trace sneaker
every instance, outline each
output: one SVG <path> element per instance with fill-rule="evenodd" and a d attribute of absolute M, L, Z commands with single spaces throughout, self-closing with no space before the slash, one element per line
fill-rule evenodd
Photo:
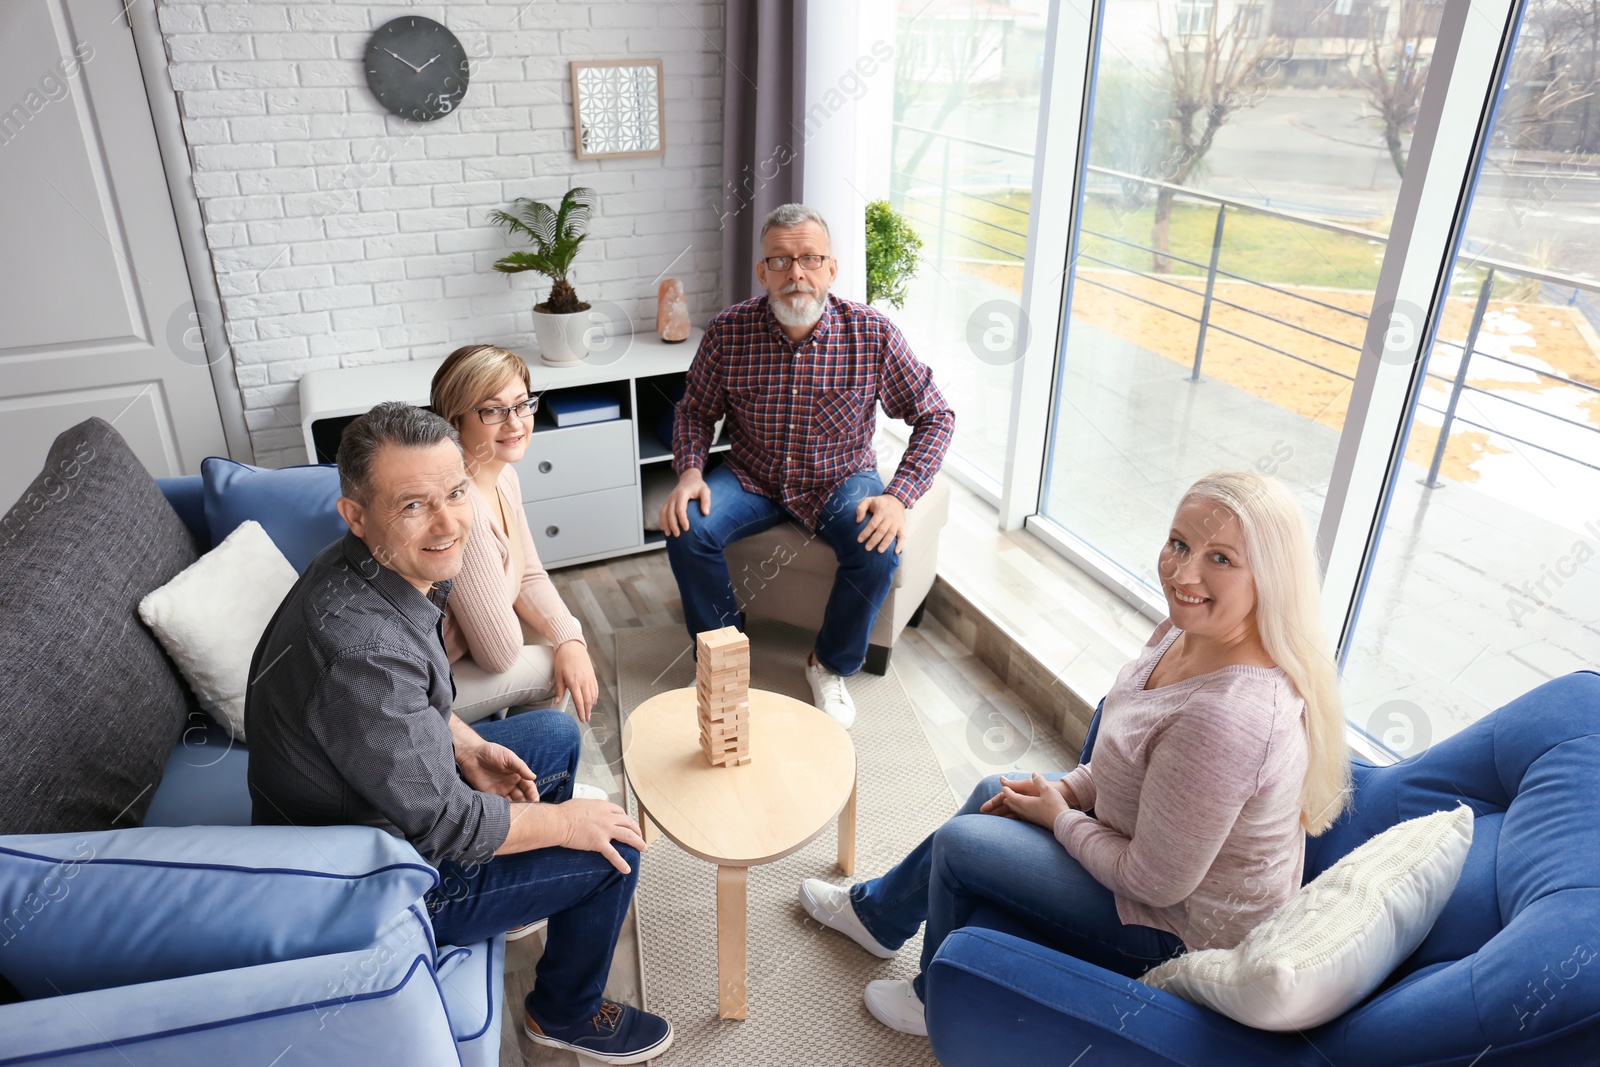
<path fill-rule="evenodd" d="M 807 913 L 818 922 L 849 937 L 874 956 L 887 959 L 896 955 L 897 949 L 887 948 L 877 941 L 861 922 L 854 908 L 848 888 L 835 886 L 818 878 L 808 878 L 802 882 L 800 889 L 800 901 Z"/>
<path fill-rule="evenodd" d="M 525 937 L 547 926 L 548 919 L 542 919 L 512 929 L 506 932 L 505 937 L 507 942 L 515 941 Z"/>
<path fill-rule="evenodd" d="M 843 677 L 835 674 L 820 665 L 807 663 L 805 668 L 807 679 L 812 689 L 814 705 L 847 729 L 852 726 L 856 715 L 855 705 L 845 686 Z"/>
<path fill-rule="evenodd" d="M 654 1058 L 671 1046 L 673 1035 L 671 1024 L 663 1018 L 630 1006 L 603 1000 L 599 1011 L 589 1020 L 562 1027 L 539 1024 L 530 1010 L 525 1010 L 524 1030 L 529 1039 L 540 1045 L 570 1050 L 604 1064 L 635 1064 Z"/>
<path fill-rule="evenodd" d="M 910 980 L 876 980 L 868 983 L 864 995 L 865 1004 L 869 1011 L 878 1021 L 898 1032 L 925 1037 L 927 1033 L 924 1006 L 914 991 Z"/>
<path fill-rule="evenodd" d="M 610 800 L 610 794 L 600 787 L 585 783 L 576 783 L 573 787 L 572 799 L 599 800 Z"/>

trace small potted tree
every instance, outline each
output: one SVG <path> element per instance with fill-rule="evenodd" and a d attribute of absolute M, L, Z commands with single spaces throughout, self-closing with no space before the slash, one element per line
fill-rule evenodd
<path fill-rule="evenodd" d="M 592 190 L 582 187 L 569 188 L 556 208 L 524 197 L 513 201 L 511 212 L 495 210 L 489 220 L 527 238 L 533 249 L 511 253 L 494 263 L 495 269 L 508 274 L 531 270 L 547 276 L 553 284 L 547 299 L 533 307 L 535 332 L 542 360 L 552 366 L 572 366 L 588 358 L 585 336 L 589 303 L 580 300 L 567 276 L 584 239 L 595 199 Z"/>
<path fill-rule="evenodd" d="M 923 246 L 921 239 L 910 223 L 885 200 L 870 202 L 865 209 L 866 233 L 867 300 L 870 305 L 881 299 L 892 308 L 902 307 L 907 294 L 907 284 L 917 274 L 919 255 Z"/>

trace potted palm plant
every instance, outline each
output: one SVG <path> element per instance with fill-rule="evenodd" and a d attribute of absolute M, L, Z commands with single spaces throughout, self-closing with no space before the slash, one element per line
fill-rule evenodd
<path fill-rule="evenodd" d="M 558 366 L 579 364 L 589 356 L 585 339 L 587 302 L 580 301 L 567 276 L 574 260 L 587 235 L 586 231 L 593 207 L 594 195 L 591 189 L 576 187 L 569 189 L 556 207 L 526 198 L 513 200 L 511 212 L 496 210 L 490 214 L 490 221 L 528 239 L 533 249 L 511 253 L 494 263 L 495 269 L 508 274 L 531 270 L 547 276 L 553 284 L 547 299 L 533 307 L 535 333 L 544 363 Z"/>

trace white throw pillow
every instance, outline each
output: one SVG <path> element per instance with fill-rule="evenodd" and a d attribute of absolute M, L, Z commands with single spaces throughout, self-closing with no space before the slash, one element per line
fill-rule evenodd
<path fill-rule="evenodd" d="M 1466 805 L 1402 822 L 1359 846 L 1303 888 L 1234 948 L 1190 951 L 1146 973 L 1140 980 L 1258 1029 L 1280 1031 L 1306 1029 L 1334 1019 L 1364 999 L 1414 951 L 1435 923 L 1456 885 L 1471 845 L 1474 815 Z"/>
<path fill-rule="evenodd" d="M 261 526 L 253 520 L 239 525 L 224 541 L 139 603 L 139 615 L 175 662 L 204 709 L 239 740 L 244 741 L 244 706 L 250 661 L 262 634 L 298 575 Z"/>

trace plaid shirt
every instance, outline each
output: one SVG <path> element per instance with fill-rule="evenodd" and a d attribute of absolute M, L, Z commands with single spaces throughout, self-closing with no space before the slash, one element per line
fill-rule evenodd
<path fill-rule="evenodd" d="M 822 317 L 806 339 L 796 344 L 783 333 L 764 296 L 726 308 L 709 322 L 688 373 L 686 393 L 677 406 L 673 438 L 673 470 L 704 469 L 715 422 L 724 417 L 730 448 L 728 465 L 746 491 L 767 497 L 813 528 L 828 500 L 848 476 L 877 468 L 872 444 L 878 402 L 890 416 L 904 420 L 914 428 L 896 473 L 884 490 L 909 507 L 929 488 L 952 438 L 955 415 L 933 383 L 931 370 L 914 357 L 900 332 L 886 316 L 867 305 L 829 295 Z"/>

